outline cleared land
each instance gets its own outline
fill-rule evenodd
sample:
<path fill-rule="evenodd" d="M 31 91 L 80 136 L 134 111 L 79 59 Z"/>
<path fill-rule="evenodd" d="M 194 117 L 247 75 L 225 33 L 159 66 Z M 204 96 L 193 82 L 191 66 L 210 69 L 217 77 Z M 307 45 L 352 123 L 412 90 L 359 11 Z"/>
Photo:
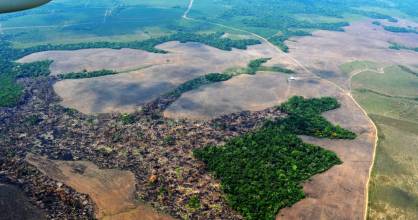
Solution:
<path fill-rule="evenodd" d="M 345 63 L 360 60 L 374 61 L 380 64 L 389 65 L 406 65 L 414 67 L 418 67 L 418 55 L 416 52 L 403 50 L 399 51 L 389 49 L 390 42 L 397 42 L 404 45 L 418 47 L 418 39 L 416 34 L 394 33 L 386 31 L 380 26 L 373 25 L 370 20 L 366 22 L 356 22 L 345 28 L 345 32 L 315 31 L 312 36 L 304 37 L 296 37 L 287 42 L 290 49 L 289 55 L 295 58 L 319 76 L 329 79 L 343 87 L 348 89 L 349 85 L 349 77 L 343 74 L 339 67 Z"/>
<path fill-rule="evenodd" d="M 370 184 L 369 219 L 381 219 L 385 218 L 398 219 L 418 219 L 418 180 L 417 176 L 418 172 L 418 158 L 415 152 L 418 147 L 418 103 L 417 99 L 418 91 L 418 77 L 410 72 L 408 72 L 397 66 L 391 66 L 386 68 L 383 74 L 380 74 L 368 71 L 364 71 L 353 78 L 353 90 L 354 96 L 359 102 L 368 112 L 378 127 L 379 131 L 379 144 L 377 148 L 375 165 L 374 166 Z"/>
<path fill-rule="evenodd" d="M 80 161 L 54 161 L 41 157 L 33 155 L 28 155 L 27 161 L 38 168 L 43 173 L 53 179 L 60 181 L 81 193 L 88 194 L 96 206 L 96 218 L 106 220 L 138 219 L 149 220 L 171 220 L 172 218 L 167 216 L 161 215 L 154 211 L 150 208 L 135 201 L 135 186 L 136 182 L 134 174 L 128 171 L 112 170 L 99 169 L 97 166 L 90 162 Z"/>
<path fill-rule="evenodd" d="M 315 32 L 314 36 L 295 39 L 298 43 L 289 42 L 291 49 L 290 58 L 266 44 L 252 46 L 247 50 L 236 50 L 226 52 L 199 44 L 181 44 L 174 42 L 164 44 L 158 47 L 171 52 L 163 56 L 174 55 L 180 59 L 168 58 L 171 62 L 156 65 L 145 69 L 122 74 L 89 79 L 59 81 L 54 87 L 56 91 L 63 99 L 63 104 L 86 113 L 122 111 L 132 111 L 142 104 L 174 88 L 181 83 L 210 72 L 220 72 L 232 67 L 244 67 L 251 59 L 265 57 L 274 57 L 267 65 L 280 64 L 300 72 L 295 79 L 289 79 L 288 75 L 266 72 L 251 76 L 242 75 L 225 82 L 217 83 L 183 94 L 165 113 L 166 117 L 201 119 L 207 119 L 228 113 L 246 110 L 259 110 L 279 104 L 295 94 L 310 97 L 335 96 L 342 104 L 342 108 L 324 114 L 328 120 L 356 132 L 360 136 L 355 140 L 351 141 L 333 140 L 333 141 L 304 137 L 305 141 L 313 143 L 336 152 L 344 163 L 314 177 L 303 186 L 308 198 L 280 211 L 277 219 L 361 219 L 365 215 L 364 211 L 369 173 L 375 142 L 375 129 L 364 113 L 348 94 L 350 74 L 344 74 L 339 68 L 341 64 L 356 60 L 360 57 L 367 56 L 369 60 L 382 59 L 384 64 L 389 63 L 404 64 L 416 67 L 416 54 L 406 51 L 395 51 L 388 49 L 387 34 L 368 23 L 355 23 L 341 33 L 321 31 Z M 335 84 L 322 80 L 318 76 L 335 81 L 348 91 L 343 91 L 337 88 Z M 120 71 L 143 66 L 140 62 L 137 66 L 116 66 Z M 307 65 L 307 69 L 302 68 L 291 58 L 294 58 Z M 415 39 L 400 37 L 397 41 L 411 42 Z M 393 37 L 404 36 L 399 34 L 389 35 Z M 103 68 L 100 63 L 95 67 Z M 80 66 L 76 61 L 73 66 Z M 165 57 L 161 61 L 168 61 Z M 85 67 L 77 67 L 81 70 Z"/>
<path fill-rule="evenodd" d="M 245 50 L 224 51 L 198 43 L 188 43 L 168 42 L 157 47 L 170 52 L 166 54 L 155 54 L 137 50 L 123 49 L 124 50 L 95 49 L 72 51 L 57 51 L 43 52 L 30 55 L 20 60 L 20 62 L 31 62 L 39 60 L 54 60 L 52 67 L 52 73 L 57 74 L 75 71 L 81 71 L 85 69 L 89 71 L 99 70 L 105 68 L 126 73 L 109 76 L 88 79 L 64 80 L 55 84 L 54 89 L 63 100 L 63 106 L 74 108 L 84 113 L 130 112 L 135 111 L 138 107 L 175 88 L 182 83 L 211 72 L 221 72 L 230 68 L 246 66 L 250 60 L 274 55 L 275 51 L 265 44 L 252 46 Z M 149 66 L 148 68 L 137 70 L 136 69 Z M 286 66 L 291 63 L 287 61 Z"/>
<path fill-rule="evenodd" d="M 365 215 L 364 210 L 366 190 L 365 186 L 368 180 L 368 173 L 372 160 L 375 132 L 371 123 L 359 108 L 347 94 L 351 90 L 350 83 L 351 78 L 364 71 L 375 74 L 360 80 L 364 84 L 371 81 L 376 82 L 372 88 L 376 89 L 380 85 L 385 85 L 386 90 L 376 92 L 391 95 L 397 94 L 395 88 L 401 88 L 398 99 L 376 105 L 376 101 L 368 100 L 372 108 L 384 111 L 386 115 L 404 115 L 410 117 L 417 108 L 410 104 L 417 93 L 404 84 L 414 85 L 413 75 L 392 75 L 383 80 L 374 76 L 382 76 L 384 65 L 406 65 L 413 69 L 418 67 L 417 54 L 406 51 L 395 51 L 388 49 L 389 41 L 403 42 L 410 45 L 418 45 L 417 37 L 410 34 L 398 34 L 387 32 L 379 27 L 374 27 L 368 22 L 360 22 L 346 28 L 346 32 L 336 32 L 320 31 L 316 32 L 310 37 L 294 38 L 295 42 L 289 41 L 290 49 L 290 56 L 305 64 L 308 70 L 296 76 L 296 80 L 287 80 L 288 76 L 278 74 L 260 73 L 254 76 L 240 76 L 230 80 L 201 88 L 197 90 L 186 93 L 165 112 L 165 116 L 179 118 L 207 119 L 224 114 L 245 110 L 257 110 L 279 103 L 293 95 L 301 95 L 309 97 L 330 95 L 339 97 L 344 107 L 326 115 L 330 120 L 354 131 L 362 135 L 354 141 L 327 141 L 305 137 L 305 141 L 311 142 L 336 152 L 345 164 L 333 168 L 324 174 L 318 176 L 304 185 L 304 190 L 307 194 L 308 198 L 287 209 L 282 210 L 278 215 L 278 219 L 332 219 L 338 217 L 344 219 L 361 219 Z M 345 92 L 336 89 L 332 83 L 319 80 L 317 76 L 328 79 L 344 88 Z M 390 111 L 389 107 L 397 104 L 401 111 Z M 371 60 L 366 62 L 358 62 L 359 58 L 363 60 Z M 308 71 L 312 71 L 316 75 L 311 75 Z M 371 192 L 371 200 L 375 194 Z M 410 123 L 408 129 L 413 129 Z"/>

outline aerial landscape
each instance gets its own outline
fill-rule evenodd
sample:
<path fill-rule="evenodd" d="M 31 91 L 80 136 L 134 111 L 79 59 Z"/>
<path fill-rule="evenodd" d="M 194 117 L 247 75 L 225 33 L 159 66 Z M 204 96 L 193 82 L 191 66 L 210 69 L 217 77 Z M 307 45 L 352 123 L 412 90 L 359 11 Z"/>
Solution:
<path fill-rule="evenodd" d="M 260 220 L 306 220 L 327 219 L 418 220 L 418 0 L 99 0 L 17 0 L 13 3 L 7 0 L 0 0 L 0 220 L 88 219 L 111 220 L 237 219 Z"/>

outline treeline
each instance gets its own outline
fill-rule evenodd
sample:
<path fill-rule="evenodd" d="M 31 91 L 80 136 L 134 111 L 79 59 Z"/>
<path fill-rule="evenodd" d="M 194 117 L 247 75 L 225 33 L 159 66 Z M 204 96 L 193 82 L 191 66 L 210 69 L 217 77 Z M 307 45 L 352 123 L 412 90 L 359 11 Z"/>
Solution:
<path fill-rule="evenodd" d="M 22 64 L 13 62 L 20 57 L 21 53 L 22 52 L 18 49 L 13 48 L 10 42 L 0 39 L 0 107 L 10 107 L 14 106 L 19 102 L 20 98 L 23 93 L 23 87 L 15 82 L 17 78 L 32 77 L 46 76 L 50 74 L 49 66 L 51 63 L 51 61 L 44 61 L 29 63 Z"/>
<path fill-rule="evenodd" d="M 295 72 L 293 71 L 282 67 L 276 66 L 271 67 L 267 67 L 261 66 L 272 58 L 261 58 L 250 61 L 246 68 L 240 68 L 240 72 L 232 72 L 214 73 L 210 73 L 196 78 L 188 81 L 184 83 L 179 86 L 173 91 L 166 95 L 172 96 L 179 97 L 184 93 L 193 90 L 197 89 L 203 86 L 218 82 L 226 81 L 236 76 L 244 74 L 253 75 L 259 71 L 263 71 L 280 72 L 291 74 Z"/>
<path fill-rule="evenodd" d="M 285 103 L 278 108 L 289 116 L 285 118 L 267 122 L 265 126 L 270 126 L 274 127 L 279 126 L 284 126 L 285 128 L 293 133 L 300 135 L 307 135 L 321 138 L 340 139 L 356 139 L 356 134 L 337 125 L 335 126 L 322 116 L 321 113 L 327 111 L 339 108 L 340 104 L 333 98 L 311 99 L 306 100 L 302 97 L 297 96 L 292 98 L 286 103 Z"/>
<path fill-rule="evenodd" d="M 256 74 L 256 72 L 260 71 L 279 72 L 288 74 L 292 74 L 296 73 L 292 70 L 279 66 L 264 66 L 262 65 L 272 59 L 270 58 L 262 58 L 254 60 L 253 60 L 248 64 L 247 69 L 245 74 L 249 74 L 251 75 Z"/>
<path fill-rule="evenodd" d="M 53 61 L 49 60 L 44 60 L 46 61 L 39 61 L 30 63 L 16 64 L 16 62 L 12 71 L 13 72 L 14 72 L 17 78 L 34 77 L 44 76 L 48 76 L 50 73 L 50 65 L 51 65 Z"/>
<path fill-rule="evenodd" d="M 179 97 L 184 93 L 193 90 L 197 89 L 205 85 L 206 85 L 218 82 L 226 81 L 232 78 L 233 76 L 227 74 L 221 73 L 210 73 L 205 75 L 188 81 L 184 83 L 179 86 L 173 91 L 169 93 L 169 95 L 174 96 L 178 98 Z"/>
<path fill-rule="evenodd" d="M 376 12 L 368 11 L 359 10 L 351 9 L 349 12 L 353 14 L 356 14 L 371 18 L 376 19 L 386 20 L 390 22 L 397 22 L 399 21 L 395 18 L 391 16 Z"/>
<path fill-rule="evenodd" d="M 292 37 L 301 36 L 308 36 L 312 34 L 309 31 L 295 30 L 292 29 L 307 29 L 314 30 L 321 29 L 319 30 L 340 31 L 344 31 L 343 27 L 349 26 L 348 22 L 322 23 L 314 23 L 303 21 L 298 20 L 290 17 L 282 16 L 279 18 L 273 18 L 269 17 L 257 18 L 244 19 L 243 23 L 248 26 L 260 28 L 260 27 L 264 28 L 275 29 L 279 30 L 279 33 L 269 38 L 268 40 L 280 48 L 283 52 L 288 52 L 289 48 L 285 43 L 285 41 Z M 276 22 L 278 21 L 274 19 L 280 19 L 282 22 Z"/>
<path fill-rule="evenodd" d="M 399 50 L 403 49 L 408 50 L 409 50 L 413 51 L 418 52 L 418 47 L 410 47 L 397 43 L 394 42 L 390 42 L 390 46 L 389 47 L 390 49 Z"/>
<path fill-rule="evenodd" d="M 25 64 L 17 64 L 14 61 L 30 54 L 43 51 L 58 50 L 72 50 L 96 48 L 103 48 L 120 49 L 124 48 L 139 49 L 155 53 L 168 53 L 155 47 L 158 45 L 170 41 L 179 41 L 183 43 L 190 42 L 202 43 L 219 49 L 229 51 L 234 48 L 241 49 L 246 49 L 248 46 L 262 43 L 258 40 L 251 39 L 235 40 L 223 37 L 224 33 L 220 32 L 209 34 L 197 34 L 181 32 L 174 34 L 142 41 L 120 42 L 90 42 L 71 44 L 67 44 L 51 45 L 53 44 L 42 45 L 21 49 L 14 48 L 11 43 L 2 37 L 0 41 L 0 107 L 12 106 L 16 105 L 22 93 L 22 87 L 16 84 L 16 79 L 22 77 L 31 77 L 46 76 L 50 74 L 49 67 L 52 61 L 44 61 Z M 98 71 L 63 74 L 59 77 L 66 79 L 88 78 L 114 74 L 115 72 L 107 70 L 102 70 Z"/>
<path fill-rule="evenodd" d="M 224 23 L 241 24 L 244 29 L 247 28 L 265 37 L 269 37 L 274 33 L 279 33 L 269 40 L 285 52 L 289 49 L 284 42 L 291 37 L 306 35 L 315 30 L 343 31 L 343 27 L 348 26 L 349 22 L 315 22 L 315 20 L 310 21 L 308 17 L 324 16 L 342 19 L 350 15 L 359 15 L 375 19 L 385 19 L 391 22 L 397 22 L 397 19 L 389 15 L 373 11 L 355 9 L 367 5 L 371 7 L 392 7 L 383 3 L 374 1 L 361 1 L 355 0 L 335 1 L 323 0 L 309 1 L 303 0 L 283 1 L 259 0 L 255 1 L 228 0 L 224 3 L 230 7 L 220 9 L 218 14 L 214 13 L 206 15 L 204 19 L 208 17 L 217 21 L 221 20 Z M 308 19 L 300 19 L 298 15 L 306 16 Z"/>
<path fill-rule="evenodd" d="M 101 48 L 120 49 L 125 48 L 145 50 L 146 51 L 156 53 L 168 53 L 155 47 L 158 45 L 170 41 L 179 41 L 183 43 L 190 42 L 195 42 L 204 44 L 223 50 L 231 51 L 233 48 L 242 49 L 246 49 L 248 46 L 262 43 L 259 40 L 251 39 L 234 40 L 227 38 L 223 38 L 224 32 L 219 32 L 211 34 L 199 34 L 180 32 L 179 33 L 141 41 L 119 42 L 90 42 L 70 44 L 63 44 L 55 45 L 49 44 L 36 46 L 24 49 L 22 49 L 16 57 L 22 57 L 37 52 L 55 50 L 73 50 L 97 48 Z"/>
<path fill-rule="evenodd" d="M 279 107 L 290 115 L 285 119 L 266 123 L 263 127 L 256 131 L 228 140 L 224 146 L 210 146 L 194 150 L 195 157 L 205 162 L 208 170 L 214 173 L 216 178 L 220 179 L 224 191 L 229 205 L 242 214 L 246 219 L 259 220 L 274 220 L 279 210 L 292 205 L 305 197 L 301 183 L 307 180 L 314 175 L 326 171 L 334 165 L 342 163 L 336 154 L 332 152 L 313 145 L 304 143 L 297 135 L 303 133 L 312 134 L 316 136 L 333 138 L 337 137 L 350 139 L 356 136 L 346 130 L 335 135 L 326 131 L 331 123 L 320 119 L 316 123 L 322 112 L 337 108 L 341 105 L 333 98 L 307 99 L 300 97 L 294 97 Z M 310 121 L 307 123 L 300 120 L 291 120 L 292 115 L 297 115 L 297 118 Z M 319 130 L 325 135 L 317 135 Z M 326 126 L 319 126 L 325 122 Z"/>
<path fill-rule="evenodd" d="M 112 70 L 108 70 L 102 69 L 104 70 L 93 71 L 89 71 L 85 70 L 81 72 L 74 72 L 63 74 L 58 75 L 59 78 L 62 79 L 76 79 L 91 78 L 118 74 L 118 72 Z"/>
<path fill-rule="evenodd" d="M 269 41 L 278 47 L 283 51 L 287 53 L 289 50 L 288 46 L 285 43 L 285 41 L 289 39 L 291 37 L 305 36 L 309 36 L 312 34 L 306 31 L 285 31 L 281 33 L 273 36 L 268 39 Z"/>
<path fill-rule="evenodd" d="M 390 32 L 399 33 L 413 33 L 418 34 L 418 30 L 416 29 L 408 28 L 404 27 L 392 26 L 382 26 L 385 28 L 383 29 Z"/>

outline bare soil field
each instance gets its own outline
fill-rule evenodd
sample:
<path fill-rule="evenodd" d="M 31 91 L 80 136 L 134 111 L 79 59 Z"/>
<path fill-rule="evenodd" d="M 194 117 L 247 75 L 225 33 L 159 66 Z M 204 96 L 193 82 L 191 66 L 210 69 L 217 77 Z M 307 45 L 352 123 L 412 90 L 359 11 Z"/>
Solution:
<path fill-rule="evenodd" d="M 302 63 L 309 69 L 319 76 L 331 80 L 344 88 L 349 88 L 348 77 L 343 74 L 339 68 L 342 64 L 358 60 L 364 60 L 371 61 L 386 65 L 405 65 L 413 67 L 418 67 L 418 53 L 412 51 L 402 50 L 395 50 L 389 49 L 390 42 L 394 42 L 413 47 L 418 47 L 418 38 L 416 34 L 410 33 L 394 33 L 383 30 L 383 27 L 374 25 L 369 21 L 364 22 L 357 22 L 345 28 L 345 32 L 318 31 L 314 32 L 312 36 L 293 38 L 286 42 L 290 49 L 289 55 Z"/>
<path fill-rule="evenodd" d="M 93 49 L 73 51 L 52 51 L 36 53 L 23 58 L 18 62 L 30 62 L 48 59 L 54 61 L 51 67 L 53 74 L 60 74 L 74 71 L 110 69 L 127 73 L 90 79 L 66 80 L 60 81 L 54 85 L 54 89 L 63 100 L 62 104 L 67 107 L 74 108 L 84 113 L 132 112 L 145 103 L 173 89 L 182 83 L 202 75 L 213 72 L 220 72 L 233 67 L 245 67 L 250 60 L 265 57 L 273 57 L 277 58 L 275 50 L 265 44 L 252 46 L 245 50 L 224 51 L 198 43 L 189 43 L 169 42 L 158 46 L 158 48 L 168 51 L 168 54 L 157 54 L 131 49 L 114 50 L 110 49 Z M 148 65 L 148 69 L 134 70 Z M 286 66 L 291 65 L 290 61 L 282 63 Z"/>
<path fill-rule="evenodd" d="M 136 182 L 134 174 L 128 171 L 112 170 L 99 169 L 97 166 L 90 162 L 82 161 L 54 161 L 41 157 L 33 155 L 28 155 L 27 160 L 29 163 L 35 166 L 46 175 L 71 187 L 77 191 L 89 195 L 96 206 L 96 218 L 106 220 L 128 220 L 133 219 L 154 220 L 171 220 L 172 218 L 167 216 L 161 215 L 154 211 L 150 208 L 135 201 L 135 186 Z"/>
<path fill-rule="evenodd" d="M 270 107 L 276 105 L 281 102 L 285 101 L 285 97 L 281 94 L 285 94 L 288 87 L 287 80 L 288 75 L 273 73 L 263 72 L 256 75 L 241 75 L 227 81 L 204 87 L 200 89 L 185 93 L 182 97 L 168 108 L 163 114 L 169 118 L 184 118 L 198 120 L 214 118 L 221 115 L 237 112 L 246 111 L 259 111 Z"/>

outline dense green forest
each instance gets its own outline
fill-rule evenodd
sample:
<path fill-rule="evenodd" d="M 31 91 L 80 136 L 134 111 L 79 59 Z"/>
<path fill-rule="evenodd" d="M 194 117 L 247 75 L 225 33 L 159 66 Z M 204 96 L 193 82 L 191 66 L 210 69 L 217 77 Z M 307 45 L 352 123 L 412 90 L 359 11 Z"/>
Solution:
<path fill-rule="evenodd" d="M 285 118 L 267 122 L 266 125 L 271 127 L 284 126 L 288 130 L 296 134 L 313 136 L 321 138 L 340 139 L 356 139 L 356 134 L 337 125 L 335 126 L 323 117 L 320 113 L 341 107 L 340 104 L 333 98 L 312 99 L 306 100 L 302 97 L 294 97 L 279 107 L 278 108 L 289 116 Z"/>
<path fill-rule="evenodd" d="M 355 134 L 332 124 L 320 116 L 322 112 L 334 109 L 341 105 L 333 98 L 305 99 L 301 97 L 293 97 L 287 102 L 278 107 L 289 115 L 286 118 L 267 123 L 258 130 L 242 136 L 230 139 L 224 146 L 210 146 L 195 150 L 194 155 L 199 159 L 205 162 L 208 170 L 214 173 L 216 178 L 220 178 L 224 192 L 227 194 L 227 200 L 231 206 L 242 214 L 248 220 L 270 220 L 274 219 L 279 210 L 289 206 L 304 198 L 304 194 L 301 183 L 317 173 L 323 172 L 334 165 L 341 163 L 336 154 L 313 145 L 304 143 L 297 135 L 304 134 L 327 138 L 355 138 Z M 331 128 L 336 134 L 327 130 Z"/>

